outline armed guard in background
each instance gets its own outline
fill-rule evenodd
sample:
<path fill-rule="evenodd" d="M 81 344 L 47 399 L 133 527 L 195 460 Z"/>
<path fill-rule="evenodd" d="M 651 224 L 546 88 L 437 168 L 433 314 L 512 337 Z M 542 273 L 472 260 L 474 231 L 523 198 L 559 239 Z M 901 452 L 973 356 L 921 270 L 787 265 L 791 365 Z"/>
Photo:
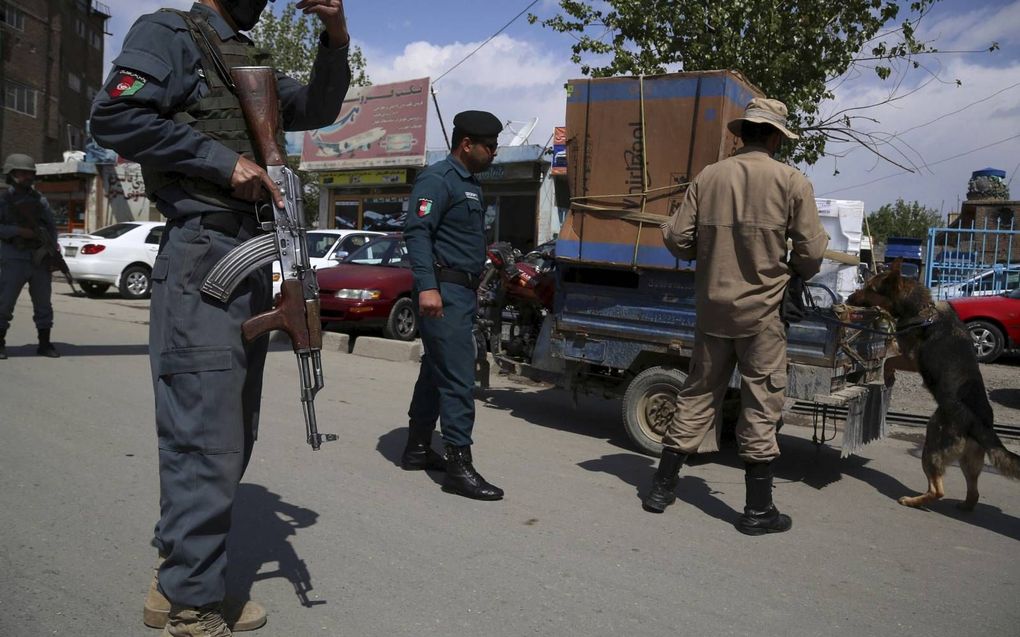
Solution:
<path fill-rule="evenodd" d="M 153 269 L 149 348 L 155 398 L 156 427 L 159 447 L 160 513 L 153 542 L 159 553 L 157 572 L 144 605 L 143 621 L 152 627 L 166 626 L 164 635 L 218 636 L 256 628 L 265 623 L 265 610 L 250 600 L 225 601 L 226 540 L 233 502 L 256 439 L 268 334 L 249 343 L 242 338 L 241 324 L 272 306 L 269 266 L 254 271 L 222 302 L 199 293 L 208 272 L 224 255 L 262 230 L 254 214 L 259 203 L 272 199 L 282 207 L 281 192 L 258 161 L 230 70 L 242 66 L 270 66 L 270 57 L 242 33 L 255 26 L 269 0 L 200 0 L 187 11 L 165 9 L 140 17 L 128 32 L 108 80 L 92 105 L 91 130 L 99 143 L 142 165 L 147 194 L 168 221 Z M 319 17 L 324 26 L 308 86 L 277 72 L 280 119 L 275 131 L 316 129 L 334 123 L 350 84 L 347 29 L 342 0 L 298 0 L 295 8 Z"/>
<path fill-rule="evenodd" d="M 35 161 L 25 154 L 11 154 L 4 160 L 3 171 L 8 187 L 0 197 L 0 359 L 6 359 L 6 337 L 17 299 L 27 282 L 33 306 L 33 317 L 38 333 L 37 355 L 55 358 L 60 355 L 50 341 L 53 322 L 53 312 L 51 300 L 53 255 L 59 255 L 53 213 L 46 199 L 33 187 L 36 171 Z"/>
<path fill-rule="evenodd" d="M 446 470 L 443 490 L 474 499 L 499 500 L 504 491 L 486 481 L 474 468 L 471 450 L 475 411 L 473 393 L 475 356 L 473 330 L 477 305 L 476 291 L 486 255 L 485 213 L 480 185 L 473 175 L 487 169 L 495 158 L 501 123 L 491 112 L 467 111 L 455 116 L 451 153 L 446 159 L 423 170 L 416 179 L 409 201 L 414 208 L 406 217 L 404 235 L 412 267 L 424 354 L 409 410 L 409 433 L 400 465 L 406 470 Z M 431 438 L 438 419 L 446 452 L 445 460 L 431 448 Z"/>

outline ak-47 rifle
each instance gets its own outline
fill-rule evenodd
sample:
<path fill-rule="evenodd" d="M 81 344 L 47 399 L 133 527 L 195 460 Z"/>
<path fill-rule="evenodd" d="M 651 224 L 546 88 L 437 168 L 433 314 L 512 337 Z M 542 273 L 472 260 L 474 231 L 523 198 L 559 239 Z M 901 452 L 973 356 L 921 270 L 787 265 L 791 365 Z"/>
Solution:
<path fill-rule="evenodd" d="M 57 246 L 56 240 L 42 223 L 37 214 L 37 205 L 30 201 L 25 201 L 11 206 L 19 226 L 30 229 L 34 233 L 34 237 L 26 240 L 41 244 L 34 248 L 33 262 L 39 265 L 44 265 L 50 272 L 61 271 L 75 296 L 79 294 L 68 266 Z"/>
<path fill-rule="evenodd" d="M 278 101 L 275 73 L 271 67 L 234 67 L 231 74 L 258 157 L 283 195 L 284 207 L 278 207 L 273 203 L 262 205 L 261 212 L 271 209 L 272 221 L 262 221 L 262 228 L 268 232 L 245 242 L 231 251 L 214 266 L 203 283 L 202 292 L 223 302 L 227 301 L 238 284 L 254 271 L 276 260 L 280 260 L 283 276 L 280 299 L 274 309 L 251 318 L 242 325 L 243 336 L 248 342 L 277 328 L 289 334 L 298 361 L 301 388 L 300 395 L 306 427 L 306 438 L 313 450 L 318 450 L 322 441 L 336 441 L 337 435 L 318 433 L 313 397 L 324 387 L 321 360 L 322 342 L 318 285 L 307 254 L 300 179 L 286 166 L 285 155 L 275 140 L 278 117 Z"/>

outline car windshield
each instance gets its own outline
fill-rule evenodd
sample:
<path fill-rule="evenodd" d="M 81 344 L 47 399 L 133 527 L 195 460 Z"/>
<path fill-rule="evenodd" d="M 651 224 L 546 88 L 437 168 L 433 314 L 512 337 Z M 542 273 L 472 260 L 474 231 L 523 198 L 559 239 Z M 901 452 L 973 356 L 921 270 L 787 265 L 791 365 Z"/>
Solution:
<path fill-rule="evenodd" d="M 343 263 L 348 263 L 368 265 L 401 266 L 406 260 L 406 248 L 402 239 L 394 237 L 384 237 L 371 241 L 353 252 Z"/>
<path fill-rule="evenodd" d="M 309 232 L 306 236 L 306 240 L 309 258 L 324 258 L 330 249 L 336 242 L 339 238 L 336 234 L 317 232 Z"/>
<path fill-rule="evenodd" d="M 91 235 L 103 238 L 110 239 L 117 238 L 138 227 L 139 227 L 139 224 L 129 223 L 119 223 L 113 225 L 107 226 L 90 233 Z"/>

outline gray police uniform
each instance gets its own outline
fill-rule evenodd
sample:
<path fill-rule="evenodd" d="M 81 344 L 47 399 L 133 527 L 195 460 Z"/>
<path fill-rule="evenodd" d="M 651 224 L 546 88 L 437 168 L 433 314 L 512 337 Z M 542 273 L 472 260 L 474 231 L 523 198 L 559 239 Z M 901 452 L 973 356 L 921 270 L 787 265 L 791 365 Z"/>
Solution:
<path fill-rule="evenodd" d="M 416 304 L 420 291 L 439 289 L 443 300 L 443 318 L 421 317 L 420 330 L 425 352 L 409 410 L 410 423 L 413 428 L 434 428 L 438 418 L 444 442 L 457 446 L 470 446 L 475 413 L 473 394 L 475 356 L 473 330 L 477 305 L 475 288 L 484 265 L 486 250 L 485 219 L 481 188 L 477 179 L 451 154 L 444 160 L 423 170 L 416 179 L 410 198 L 411 209 L 406 217 L 404 236 L 412 265 Z"/>
<path fill-rule="evenodd" d="M 223 18 L 206 6 L 195 3 L 188 14 L 166 10 L 141 17 L 129 30 L 108 82 L 93 104 L 91 130 L 99 143 L 142 165 L 148 193 L 168 221 L 153 271 L 150 331 L 150 358 L 154 385 L 161 493 L 161 515 L 155 529 L 155 544 L 165 558 L 158 575 L 161 592 L 175 604 L 197 607 L 222 601 L 225 591 L 226 541 L 234 496 L 250 456 L 257 429 L 267 336 L 246 345 L 239 329 L 245 320 L 271 306 L 271 287 L 268 268 L 249 277 L 225 304 L 204 297 L 198 289 L 211 267 L 236 246 L 257 233 L 252 204 L 232 198 L 228 184 L 239 155 L 250 149 L 250 140 L 238 112 L 236 99 L 214 61 L 228 66 L 265 63 L 245 36 L 234 31 Z M 330 49 L 320 45 L 309 86 L 277 74 L 282 124 L 288 130 L 314 129 L 334 122 L 351 81 L 346 48 Z"/>
<path fill-rule="evenodd" d="M 34 189 L 20 193 L 10 186 L 0 197 L 0 332 L 4 332 L 9 328 L 17 298 L 27 282 L 33 306 L 33 319 L 38 330 L 50 329 L 53 324 L 53 312 L 51 300 L 52 276 L 48 266 L 41 260 L 42 254 L 39 249 L 43 244 L 37 239 L 26 239 L 18 235 L 19 226 L 24 228 L 26 216 L 37 227 L 42 228 L 51 241 L 56 242 L 56 229 L 52 211 L 46 199 Z"/>

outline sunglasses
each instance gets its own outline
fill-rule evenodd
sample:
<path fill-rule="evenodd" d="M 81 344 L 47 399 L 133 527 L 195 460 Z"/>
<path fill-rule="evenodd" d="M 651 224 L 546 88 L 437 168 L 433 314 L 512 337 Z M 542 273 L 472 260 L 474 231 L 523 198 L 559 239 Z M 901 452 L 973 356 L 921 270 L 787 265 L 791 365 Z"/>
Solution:
<path fill-rule="evenodd" d="M 487 149 L 492 153 L 496 152 L 498 145 L 496 141 L 486 141 L 472 140 L 472 143 L 476 144 L 481 145 Z"/>

